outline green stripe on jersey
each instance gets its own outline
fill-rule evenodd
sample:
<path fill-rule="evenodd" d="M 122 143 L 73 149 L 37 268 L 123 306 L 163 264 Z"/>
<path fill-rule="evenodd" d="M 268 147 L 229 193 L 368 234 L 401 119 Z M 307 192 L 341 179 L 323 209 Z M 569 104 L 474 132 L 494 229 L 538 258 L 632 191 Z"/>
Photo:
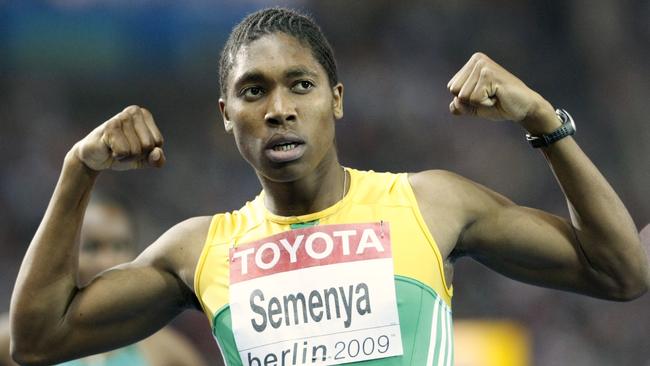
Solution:
<path fill-rule="evenodd" d="M 319 223 L 319 219 L 315 219 L 315 220 L 290 224 L 290 228 L 293 229 L 297 229 L 306 228 L 318 225 Z"/>
<path fill-rule="evenodd" d="M 419 281 L 403 276 L 395 276 L 395 283 L 399 318 L 404 354 L 400 356 L 357 362 L 348 363 L 344 365 L 381 366 L 409 366 L 414 365 L 453 366 L 453 338 L 451 310 L 440 296 L 432 289 Z M 213 334 L 218 343 L 227 366 L 236 366 L 243 365 L 236 347 L 232 327 L 229 305 L 226 305 L 216 312 L 213 321 Z"/>

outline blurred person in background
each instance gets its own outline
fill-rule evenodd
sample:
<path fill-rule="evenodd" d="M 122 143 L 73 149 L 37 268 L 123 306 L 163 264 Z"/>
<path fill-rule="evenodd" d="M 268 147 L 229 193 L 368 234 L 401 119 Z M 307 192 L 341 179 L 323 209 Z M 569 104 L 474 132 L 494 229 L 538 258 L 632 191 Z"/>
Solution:
<path fill-rule="evenodd" d="M 373 313 L 399 311 L 400 329 L 395 332 L 390 355 L 373 348 L 371 365 L 453 364 L 450 303 L 454 261 L 466 255 L 509 277 L 529 283 L 620 301 L 632 300 L 646 292 L 648 267 L 634 225 L 621 200 L 570 136 L 575 130 L 570 115 L 554 108 L 547 101 L 484 54 L 476 53 L 449 82 L 451 113 L 518 122 L 528 133 L 531 144 L 543 152 L 568 200 L 571 220 L 517 205 L 489 189 L 447 171 L 431 171 L 409 174 L 364 172 L 340 166 L 334 143 L 334 122 L 343 116 L 343 86 L 337 79 L 332 53 L 315 23 L 291 11 L 272 9 L 250 15 L 234 30 L 223 54 L 220 107 L 226 131 L 233 134 L 241 155 L 252 165 L 264 190 L 261 195 L 238 211 L 186 220 L 169 230 L 133 261 L 103 273 L 85 287 L 76 287 L 75 240 L 93 184 L 101 171 L 163 166 L 163 138 L 148 110 L 135 106 L 127 107 L 76 144 L 67 155 L 52 201 L 25 257 L 12 299 L 13 356 L 27 364 L 41 364 L 125 345 L 149 335 L 185 309 L 203 310 L 207 314 L 228 365 L 241 363 L 240 355 L 248 354 L 248 364 L 258 365 L 296 359 L 296 349 L 260 358 L 241 348 L 241 334 L 253 328 L 262 340 L 295 334 L 266 334 L 298 317 L 287 316 L 278 322 L 278 314 L 289 314 L 286 295 L 284 312 L 277 297 L 270 297 L 268 311 L 260 305 L 265 299 L 258 288 L 248 297 L 229 297 L 229 291 L 242 286 L 232 274 L 264 277 L 265 270 L 281 256 L 270 240 L 293 244 L 284 257 L 293 257 L 305 235 L 335 235 L 351 246 L 351 231 L 360 230 L 355 255 L 369 249 L 393 256 L 399 308 L 391 291 L 374 304 Z M 357 316 L 370 314 L 370 291 L 361 286 L 354 291 L 365 301 L 356 301 Z M 287 291 L 282 280 L 264 284 L 266 293 Z M 322 318 L 312 310 L 323 305 L 310 296 L 310 314 L 317 327 Z M 357 280 L 368 272 L 348 269 L 344 275 Z M 294 275 L 290 286 L 308 285 L 308 280 Z M 257 315 L 254 319 L 240 316 L 248 304 Z M 381 245 L 392 242 L 392 255 Z M 298 314 L 297 294 L 294 298 L 294 314 Z M 327 281 L 336 271 L 320 276 Z"/>
<path fill-rule="evenodd" d="M 113 267 L 133 260 L 137 253 L 133 220 L 125 208 L 116 202 L 100 196 L 93 198 L 87 207 L 80 235 L 79 262 L 78 273 L 80 286 L 84 286 L 91 282 L 93 278 Z M 205 364 L 202 358 L 185 337 L 170 327 L 165 327 L 149 337 L 135 344 L 105 353 L 95 355 L 61 364 L 67 366 L 199 366 Z M 8 318 L 5 314 L 0 319 L 0 366 L 16 365 L 9 356 L 10 343 Z"/>

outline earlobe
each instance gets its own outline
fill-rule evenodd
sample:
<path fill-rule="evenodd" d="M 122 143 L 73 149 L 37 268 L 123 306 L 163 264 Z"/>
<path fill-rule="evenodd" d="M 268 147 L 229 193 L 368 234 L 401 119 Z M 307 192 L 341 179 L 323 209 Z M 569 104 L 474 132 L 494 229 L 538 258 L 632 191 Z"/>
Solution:
<path fill-rule="evenodd" d="M 333 107 L 334 117 L 337 119 L 341 119 L 343 116 L 343 96 L 344 88 L 342 84 L 338 83 L 333 89 Z"/>
<path fill-rule="evenodd" d="M 232 123 L 229 117 L 227 112 L 225 100 L 221 97 L 219 100 L 219 107 L 224 123 L 224 127 L 226 132 L 230 134 L 231 132 L 232 134 Z"/>

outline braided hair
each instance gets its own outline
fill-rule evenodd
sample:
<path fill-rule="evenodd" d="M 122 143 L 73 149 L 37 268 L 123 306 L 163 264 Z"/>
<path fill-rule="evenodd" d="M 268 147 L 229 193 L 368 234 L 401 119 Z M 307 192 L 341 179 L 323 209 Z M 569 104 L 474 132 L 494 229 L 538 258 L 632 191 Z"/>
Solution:
<path fill-rule="evenodd" d="M 337 69 L 332 49 L 318 25 L 309 17 L 294 10 L 279 8 L 268 8 L 256 12 L 249 15 L 233 28 L 221 54 L 219 64 L 219 76 L 220 90 L 222 97 L 226 97 L 228 76 L 233 66 L 237 52 L 243 46 L 264 36 L 278 32 L 282 32 L 294 37 L 304 44 L 309 46 L 315 59 L 322 65 L 327 74 L 330 85 L 333 86 L 338 82 Z"/>

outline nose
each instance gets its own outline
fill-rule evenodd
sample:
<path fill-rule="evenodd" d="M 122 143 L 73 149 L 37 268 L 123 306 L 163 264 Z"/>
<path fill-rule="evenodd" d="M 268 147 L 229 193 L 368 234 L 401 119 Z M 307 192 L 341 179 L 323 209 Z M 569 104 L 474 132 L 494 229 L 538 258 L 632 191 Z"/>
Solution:
<path fill-rule="evenodd" d="M 296 120 L 296 109 L 291 97 L 285 92 L 281 90 L 275 90 L 268 98 L 268 104 L 265 116 L 265 121 L 270 124 L 282 124 Z"/>

